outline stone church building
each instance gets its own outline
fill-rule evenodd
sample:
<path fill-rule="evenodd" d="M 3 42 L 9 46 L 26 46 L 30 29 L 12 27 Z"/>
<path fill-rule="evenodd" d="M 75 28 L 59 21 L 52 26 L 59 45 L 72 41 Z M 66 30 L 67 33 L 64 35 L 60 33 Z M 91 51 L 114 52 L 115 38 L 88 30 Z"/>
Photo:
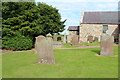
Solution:
<path fill-rule="evenodd" d="M 83 12 L 81 16 L 80 22 L 80 26 L 69 26 L 68 31 L 69 29 L 69 34 L 70 36 L 77 35 L 78 35 L 79 39 L 79 42 L 88 42 L 88 37 L 91 36 L 93 37 L 93 41 L 95 41 L 96 38 L 98 42 L 99 40 L 100 42 L 100 38 L 102 34 L 106 34 L 108 30 L 114 37 L 114 41 L 118 41 L 119 28 L 118 27 L 118 12 L 116 11 L 104 11 L 102 12 Z"/>

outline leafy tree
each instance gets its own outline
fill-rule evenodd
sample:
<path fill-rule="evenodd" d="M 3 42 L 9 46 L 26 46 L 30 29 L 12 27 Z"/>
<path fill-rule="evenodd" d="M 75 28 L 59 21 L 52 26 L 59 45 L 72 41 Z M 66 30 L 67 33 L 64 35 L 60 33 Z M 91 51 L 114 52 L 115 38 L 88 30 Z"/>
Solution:
<path fill-rule="evenodd" d="M 44 36 L 49 33 L 53 34 L 54 33 L 61 32 L 63 31 L 65 26 L 64 24 L 66 20 L 65 21 L 61 21 L 61 17 L 58 11 L 58 9 L 54 8 L 53 7 L 43 3 L 38 3 L 38 5 L 37 5 L 33 2 L 3 2 L 2 5 L 2 35 L 3 39 L 5 37 L 11 38 L 12 36 L 12 38 L 17 36 L 18 34 L 19 33 L 24 36 L 32 37 L 32 39 L 36 39 L 34 38 L 39 35 L 44 35 Z"/>
<path fill-rule="evenodd" d="M 53 7 L 46 4 L 40 3 L 37 4 L 39 5 L 35 5 L 35 3 L 29 2 L 23 2 L 25 3 L 21 2 L 17 3 L 15 2 L 11 3 L 7 2 L 4 2 L 3 4 L 2 11 L 3 9 L 2 15 L 3 13 L 3 36 L 11 36 L 15 35 L 16 30 L 17 31 L 20 31 L 23 35 L 27 35 L 34 36 L 34 37 L 40 35 L 40 34 L 45 35 L 48 33 L 55 33 L 63 31 L 65 26 L 64 23 L 66 21 L 60 21 L 61 19 L 61 17 L 56 8 L 53 8 Z"/>

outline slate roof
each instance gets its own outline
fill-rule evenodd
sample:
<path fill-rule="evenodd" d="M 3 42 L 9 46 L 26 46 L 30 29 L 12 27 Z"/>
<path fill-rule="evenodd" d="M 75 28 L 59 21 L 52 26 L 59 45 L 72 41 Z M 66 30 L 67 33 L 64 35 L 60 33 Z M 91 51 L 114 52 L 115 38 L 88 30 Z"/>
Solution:
<path fill-rule="evenodd" d="M 83 20 L 82 23 L 105 23 L 114 24 L 118 24 L 118 11 L 108 11 L 104 12 L 84 12 Z"/>
<path fill-rule="evenodd" d="M 69 26 L 68 30 L 71 31 L 78 31 L 79 30 L 79 26 Z"/>

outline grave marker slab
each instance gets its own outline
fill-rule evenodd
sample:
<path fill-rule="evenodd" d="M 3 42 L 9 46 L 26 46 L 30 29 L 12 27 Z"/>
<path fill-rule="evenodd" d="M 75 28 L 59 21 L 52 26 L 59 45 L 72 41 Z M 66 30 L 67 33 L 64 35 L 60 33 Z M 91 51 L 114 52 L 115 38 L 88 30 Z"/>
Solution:
<path fill-rule="evenodd" d="M 48 34 L 46 38 L 44 36 L 40 36 L 36 37 L 35 51 L 35 54 L 39 54 L 38 55 L 39 60 L 38 63 L 42 63 L 47 64 L 45 63 L 51 64 L 55 64 L 54 54 L 53 51 L 53 47 L 51 46 L 53 46 L 52 42 L 52 38 L 50 34 Z"/>
<path fill-rule="evenodd" d="M 52 36 L 49 32 L 49 34 L 47 34 L 46 38 L 47 42 L 48 52 L 47 58 L 48 56 L 48 63 L 51 64 L 55 64 L 55 61 L 53 49 L 53 43 Z"/>
<path fill-rule="evenodd" d="M 114 45 L 113 39 L 114 41 L 113 36 L 107 34 L 103 34 L 101 37 L 101 42 L 100 49 L 101 47 L 100 55 L 104 55 L 109 56 L 113 55 L 113 43 Z"/>
<path fill-rule="evenodd" d="M 79 44 L 78 39 L 78 35 L 73 35 L 72 39 L 71 43 L 72 41 L 72 46 L 78 45 Z"/>

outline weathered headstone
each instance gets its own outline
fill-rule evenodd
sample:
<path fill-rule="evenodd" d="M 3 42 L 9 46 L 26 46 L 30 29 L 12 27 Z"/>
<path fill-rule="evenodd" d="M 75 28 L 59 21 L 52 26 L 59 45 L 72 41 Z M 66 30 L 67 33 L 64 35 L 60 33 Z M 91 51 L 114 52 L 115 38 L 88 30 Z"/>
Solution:
<path fill-rule="evenodd" d="M 93 36 L 88 36 L 88 42 L 91 43 L 93 42 Z"/>
<path fill-rule="evenodd" d="M 37 37 L 36 38 L 36 44 L 35 53 L 39 54 L 38 55 L 39 60 L 38 63 L 47 63 L 48 59 L 47 61 L 47 48 L 48 50 L 47 42 L 44 36 L 39 36 Z"/>
<path fill-rule="evenodd" d="M 79 44 L 78 39 L 78 35 L 73 35 L 71 43 L 72 43 L 72 46 L 77 45 Z"/>
<path fill-rule="evenodd" d="M 109 56 L 113 55 L 113 43 L 114 45 L 113 39 L 114 41 L 113 36 L 107 34 L 103 34 L 101 37 L 101 43 L 100 47 L 101 47 L 100 55 L 104 55 Z"/>
<path fill-rule="evenodd" d="M 49 34 L 47 34 L 46 38 L 47 42 L 48 46 L 47 44 L 48 48 L 48 63 L 51 64 L 55 64 L 55 61 L 53 49 L 53 43 L 52 36 L 49 32 Z"/>
<path fill-rule="evenodd" d="M 55 64 L 54 54 L 53 51 L 53 47 L 51 46 L 53 46 L 52 42 L 52 38 L 50 34 L 48 34 L 46 38 L 44 36 L 40 36 L 36 37 L 35 51 L 36 55 L 37 53 L 38 55 L 39 60 L 38 63 L 42 63 Z"/>

